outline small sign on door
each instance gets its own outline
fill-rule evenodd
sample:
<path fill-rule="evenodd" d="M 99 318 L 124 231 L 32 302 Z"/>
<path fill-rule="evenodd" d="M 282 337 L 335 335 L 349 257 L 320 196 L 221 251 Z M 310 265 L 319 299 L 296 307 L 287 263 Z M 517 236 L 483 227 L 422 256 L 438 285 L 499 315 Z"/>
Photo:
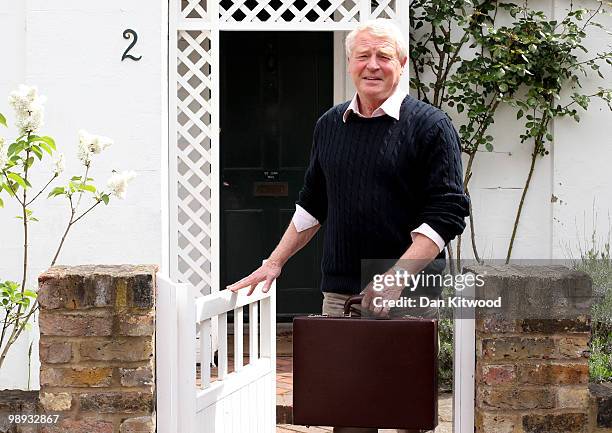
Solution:
<path fill-rule="evenodd" d="M 284 197 L 288 196 L 288 182 L 254 182 L 254 196 L 265 197 Z"/>

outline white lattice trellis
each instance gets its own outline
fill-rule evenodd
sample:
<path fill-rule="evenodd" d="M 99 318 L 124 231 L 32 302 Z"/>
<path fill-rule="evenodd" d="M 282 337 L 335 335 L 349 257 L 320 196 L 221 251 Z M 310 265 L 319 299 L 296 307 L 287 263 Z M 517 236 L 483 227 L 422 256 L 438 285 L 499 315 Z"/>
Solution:
<path fill-rule="evenodd" d="M 204 29 L 209 29 L 211 23 L 216 22 L 221 30 L 226 29 L 258 29 L 249 24 L 267 23 L 279 25 L 278 29 L 290 30 L 298 28 L 282 28 L 282 24 L 290 23 L 293 25 L 298 24 L 300 29 L 307 29 L 314 24 L 344 24 L 344 27 L 331 26 L 328 30 L 335 30 L 350 29 L 350 25 L 372 18 L 381 18 L 398 19 L 398 0 L 216 0 L 180 0 L 178 11 L 178 21 L 183 24 L 183 28 L 196 28 L 200 26 Z M 241 23 L 244 27 L 236 26 Z M 213 8 L 217 13 L 213 14 Z"/>
<path fill-rule="evenodd" d="M 175 154 L 177 181 L 176 185 L 177 203 L 176 215 L 177 221 L 177 268 L 181 281 L 189 282 L 203 293 L 209 292 L 212 286 L 211 273 L 213 260 L 211 248 L 212 232 L 211 219 L 214 206 L 211 199 L 212 186 L 209 180 L 213 161 L 211 153 L 211 114 L 213 110 L 211 103 L 211 78 L 212 64 L 210 32 L 194 31 L 179 31 L 177 41 L 177 93 L 176 97 L 177 111 L 176 127 L 177 135 Z"/>
<path fill-rule="evenodd" d="M 175 281 L 192 283 L 203 295 L 218 290 L 219 260 L 219 100 L 219 32 L 223 30 L 296 30 L 341 31 L 351 30 L 356 24 L 367 19 L 379 17 L 394 19 L 407 29 L 409 0 L 171 0 L 170 33 L 170 122 L 169 176 L 170 232 L 169 273 Z"/>
<path fill-rule="evenodd" d="M 331 0 L 324 2 L 317 0 L 287 1 L 275 0 L 238 0 L 236 1 L 220 1 L 220 22 L 322 22 L 358 22 L 359 6 L 359 0 Z M 230 6 L 225 9 L 224 5 Z"/>
<path fill-rule="evenodd" d="M 181 18 L 190 19 L 209 19 L 207 11 L 207 0 L 181 0 L 180 9 L 180 14 Z"/>
<path fill-rule="evenodd" d="M 396 19 L 397 13 L 396 1 L 403 1 L 401 0 L 377 0 L 372 2 L 372 9 L 370 17 L 373 18 L 381 18 Z"/>

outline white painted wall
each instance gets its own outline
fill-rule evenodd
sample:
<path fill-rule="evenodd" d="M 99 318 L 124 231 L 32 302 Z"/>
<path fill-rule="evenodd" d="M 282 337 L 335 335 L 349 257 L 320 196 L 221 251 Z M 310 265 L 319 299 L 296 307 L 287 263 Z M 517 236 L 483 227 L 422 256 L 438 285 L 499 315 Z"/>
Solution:
<path fill-rule="evenodd" d="M 552 206 L 552 235 L 551 248 L 553 258 L 563 258 L 567 256 L 566 250 L 570 246 L 577 255 L 579 241 L 584 245 L 586 239 L 590 238 L 593 228 L 600 239 L 609 241 L 612 227 L 612 173 L 610 165 L 612 161 L 612 114 L 605 103 L 596 99 L 590 107 L 588 113 L 580 112 L 581 120 L 578 124 L 568 119 L 557 121 L 554 125 L 556 138 L 551 160 L 551 183 L 552 192 L 558 199 Z M 610 46 L 612 37 L 601 30 L 594 28 L 593 35 L 585 44 L 590 56 Z M 583 80 L 583 91 L 589 93 L 596 91 L 598 87 L 612 87 L 612 72 L 609 66 L 604 70 L 605 81 L 598 78 L 589 80 Z M 612 29 L 612 17 L 608 15 L 600 15 L 597 20 L 606 25 L 607 29 Z M 555 15 L 560 17 L 565 1 L 555 3 Z M 567 93 L 572 93 L 568 88 Z"/>
<path fill-rule="evenodd" d="M 75 225 L 65 245 L 57 264 L 112 263 L 162 263 L 162 178 L 162 148 L 167 145 L 167 84 L 166 71 L 167 5 L 165 1 L 153 2 L 144 0 L 91 2 L 72 0 L 30 0 L 21 2 L 0 2 L 0 40 L 4 41 L 0 57 L 3 72 L 0 76 L 0 109 L 11 123 L 14 117 L 6 101 L 9 92 L 21 83 L 36 85 L 47 98 L 44 134 L 54 137 L 59 149 L 66 154 L 67 169 L 62 179 L 82 173 L 76 154 L 79 128 L 114 138 L 116 144 L 96 157 L 92 165 L 91 174 L 99 187 L 104 187 L 112 170 L 134 169 L 139 176 L 131 183 L 126 200 L 113 200 L 108 207 L 102 206 Z M 41 221 L 32 225 L 30 239 L 30 285 L 36 286 L 36 276 L 48 267 L 67 221 L 69 209 L 61 199 L 36 201 L 33 209 Z M 17 209 L 4 195 L 6 209 L 0 209 L 0 278 L 20 280 L 22 233 L 18 220 L 14 219 Z M 0 372 L 0 388 L 27 388 L 27 365 L 22 352 L 33 338 L 33 359 L 37 361 L 37 328 L 20 342 Z M 121 36 L 126 28 L 133 28 L 140 38 L 130 53 L 143 56 L 141 61 L 119 61 L 129 42 Z M 34 181 L 43 182 L 52 168 L 48 165 L 37 167 Z M 38 363 L 33 361 L 31 388 L 38 388 Z M 8 137 L 14 137 L 14 130 L 9 130 Z"/>

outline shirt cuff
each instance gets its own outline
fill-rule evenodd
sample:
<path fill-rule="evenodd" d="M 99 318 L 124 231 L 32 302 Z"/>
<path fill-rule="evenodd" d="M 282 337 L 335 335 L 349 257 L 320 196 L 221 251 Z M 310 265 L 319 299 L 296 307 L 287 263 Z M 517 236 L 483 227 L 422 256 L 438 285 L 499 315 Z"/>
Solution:
<path fill-rule="evenodd" d="M 292 221 L 297 231 L 300 232 L 306 230 L 319 224 L 319 221 L 298 204 L 296 204 L 296 210 L 292 219 Z"/>
<path fill-rule="evenodd" d="M 434 242 L 438 246 L 440 253 L 444 249 L 445 243 L 443 239 L 431 226 L 426 223 L 424 223 L 410 233 L 413 241 L 414 241 L 415 235 L 417 233 L 424 235 Z"/>

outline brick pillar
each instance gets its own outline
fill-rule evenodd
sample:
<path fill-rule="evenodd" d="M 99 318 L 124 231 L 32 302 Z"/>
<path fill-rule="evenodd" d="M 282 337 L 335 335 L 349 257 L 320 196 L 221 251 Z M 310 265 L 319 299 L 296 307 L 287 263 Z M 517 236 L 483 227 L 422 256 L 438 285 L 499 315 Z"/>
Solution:
<path fill-rule="evenodd" d="M 478 297 L 491 299 L 501 295 L 506 307 L 502 314 L 494 314 L 490 311 L 478 311 L 476 319 L 476 388 L 475 414 L 476 433 L 584 433 L 588 431 L 589 395 L 588 344 L 590 336 L 590 320 L 591 280 L 586 274 L 572 271 L 562 266 L 479 266 L 469 269 L 484 276 L 485 285 L 476 291 Z"/>
<path fill-rule="evenodd" d="M 42 429 L 43 433 L 151 433 L 155 431 L 154 357 L 155 281 L 156 266 L 147 265 L 93 266 L 55 266 L 39 277 L 41 386 L 40 403 L 47 413 L 59 413 L 58 424 L 48 424 Z"/>

